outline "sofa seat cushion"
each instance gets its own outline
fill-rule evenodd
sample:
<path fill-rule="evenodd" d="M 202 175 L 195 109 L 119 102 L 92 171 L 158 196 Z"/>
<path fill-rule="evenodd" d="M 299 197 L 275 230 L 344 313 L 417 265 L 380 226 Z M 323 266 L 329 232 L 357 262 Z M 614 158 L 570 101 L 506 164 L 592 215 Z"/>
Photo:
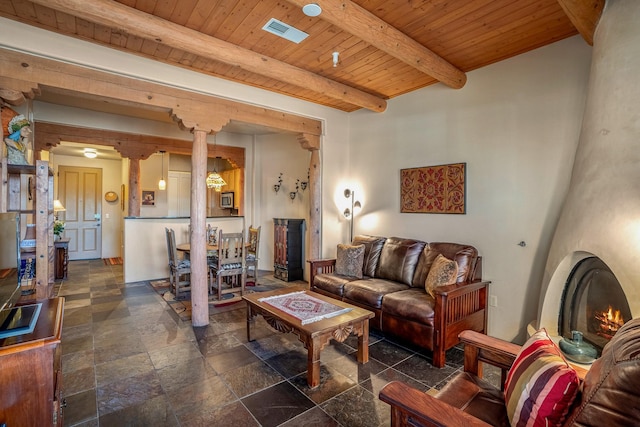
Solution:
<path fill-rule="evenodd" d="M 433 326 L 434 310 L 435 302 L 434 298 L 423 289 L 415 288 L 408 289 L 392 293 L 385 295 L 382 304 L 382 309 L 383 313 L 388 314 L 427 325 Z"/>
<path fill-rule="evenodd" d="M 484 380 L 466 372 L 462 372 L 453 378 L 437 395 L 438 399 L 467 413 L 493 426 L 501 426 L 508 427 L 510 426 L 504 402 L 504 396 L 502 392 Z"/>
<path fill-rule="evenodd" d="M 318 288 L 322 290 L 330 293 L 342 298 L 345 284 L 351 281 L 358 280 L 355 277 L 338 275 L 334 273 L 324 273 L 316 275 L 314 280 L 313 287 Z"/>
<path fill-rule="evenodd" d="M 408 285 L 392 281 L 374 278 L 369 278 L 365 280 L 357 280 L 344 284 L 344 298 L 361 303 L 374 308 L 380 308 L 382 303 L 383 297 L 388 294 L 408 289 Z"/>

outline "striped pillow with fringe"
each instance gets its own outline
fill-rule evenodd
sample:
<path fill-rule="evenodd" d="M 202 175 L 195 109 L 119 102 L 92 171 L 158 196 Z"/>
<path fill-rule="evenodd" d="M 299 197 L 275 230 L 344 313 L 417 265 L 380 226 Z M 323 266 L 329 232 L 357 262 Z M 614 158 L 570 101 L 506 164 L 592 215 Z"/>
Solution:
<path fill-rule="evenodd" d="M 544 328 L 535 333 L 524 345 L 518 354 L 512 367 L 508 374 L 505 385 L 505 398 L 508 417 L 512 427 L 539 426 L 561 426 L 567 415 L 570 407 L 576 396 L 579 386 L 579 379 L 577 373 L 567 362 L 549 336 Z"/>

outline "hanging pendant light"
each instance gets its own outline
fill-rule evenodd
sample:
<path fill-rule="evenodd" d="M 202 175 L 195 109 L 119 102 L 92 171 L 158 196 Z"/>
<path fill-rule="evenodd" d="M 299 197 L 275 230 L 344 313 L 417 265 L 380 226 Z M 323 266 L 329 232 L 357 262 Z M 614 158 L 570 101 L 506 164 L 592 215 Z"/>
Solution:
<path fill-rule="evenodd" d="M 214 164 L 214 171 L 208 174 L 206 181 L 207 188 L 213 188 L 217 192 L 221 192 L 221 187 L 227 185 L 226 181 L 218 174 L 216 164 L 217 166 L 217 159 L 220 157 L 216 157 Z"/>
<path fill-rule="evenodd" d="M 161 159 L 162 164 L 161 168 L 162 172 L 161 177 L 158 183 L 158 186 L 159 190 L 166 190 L 166 182 L 164 179 L 164 155 L 165 151 L 161 149 L 160 153 L 162 154 L 162 161 Z"/>

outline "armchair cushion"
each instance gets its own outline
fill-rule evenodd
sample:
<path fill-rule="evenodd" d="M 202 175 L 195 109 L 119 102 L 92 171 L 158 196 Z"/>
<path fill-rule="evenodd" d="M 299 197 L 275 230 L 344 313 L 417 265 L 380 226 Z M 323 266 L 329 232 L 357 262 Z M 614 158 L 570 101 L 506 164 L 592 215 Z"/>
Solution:
<path fill-rule="evenodd" d="M 579 379 L 577 373 L 567 362 L 561 354 L 558 348 L 549 337 L 545 329 L 541 329 L 537 332 L 527 341 L 518 354 L 505 382 L 505 400 L 507 408 L 507 413 L 512 426 L 536 425 L 534 426 L 560 426 L 566 417 L 570 407 L 576 396 L 579 385 Z"/>
<path fill-rule="evenodd" d="M 447 285 L 454 284 L 456 281 L 458 273 L 458 267 L 456 262 L 447 258 L 440 254 L 437 257 L 433 263 L 427 276 L 425 283 L 425 288 L 428 294 L 435 298 L 434 292 L 434 288 Z"/>
<path fill-rule="evenodd" d="M 335 269 L 335 273 L 339 275 L 349 276 L 359 278 L 359 279 L 363 277 L 363 267 L 365 247 L 364 245 L 352 246 L 353 245 L 337 244 L 337 255 Z"/>

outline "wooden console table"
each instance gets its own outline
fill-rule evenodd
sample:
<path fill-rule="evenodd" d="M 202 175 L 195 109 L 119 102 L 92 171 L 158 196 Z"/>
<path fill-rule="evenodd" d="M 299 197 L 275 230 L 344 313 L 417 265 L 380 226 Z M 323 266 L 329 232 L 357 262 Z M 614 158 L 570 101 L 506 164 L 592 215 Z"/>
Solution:
<path fill-rule="evenodd" d="M 0 339 L 0 421 L 0 425 L 15 426 L 48 426 L 59 427 L 63 425 L 62 412 L 64 404 L 62 398 L 61 334 L 64 303 L 64 298 L 38 300 L 42 305 L 33 333 Z M 27 304 L 35 301 L 26 301 Z"/>
<path fill-rule="evenodd" d="M 69 237 L 64 239 L 54 241 L 55 253 L 55 279 L 67 279 L 68 264 L 68 260 L 69 254 L 68 255 Z"/>

